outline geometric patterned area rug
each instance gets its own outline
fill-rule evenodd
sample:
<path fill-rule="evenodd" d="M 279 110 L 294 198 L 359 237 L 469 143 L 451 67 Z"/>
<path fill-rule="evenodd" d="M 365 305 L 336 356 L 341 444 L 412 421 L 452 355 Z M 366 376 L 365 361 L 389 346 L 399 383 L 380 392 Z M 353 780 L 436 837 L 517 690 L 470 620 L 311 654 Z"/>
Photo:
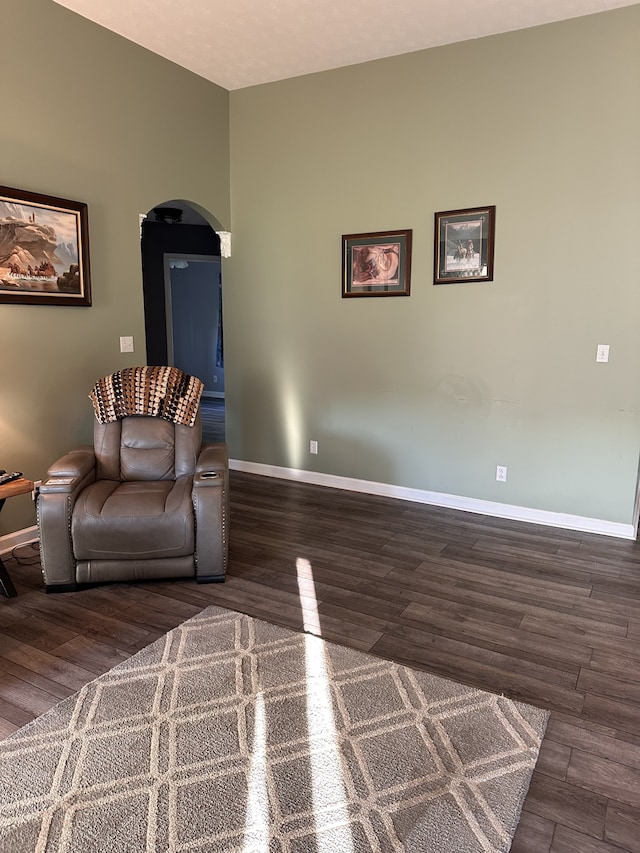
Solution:
<path fill-rule="evenodd" d="M 185 622 L 0 743 L 0 850 L 15 853 L 126 853 L 224 853 L 358 853 L 400 851 L 447 853 L 495 853 L 509 850 L 547 722 L 548 712 L 215 606 Z"/>

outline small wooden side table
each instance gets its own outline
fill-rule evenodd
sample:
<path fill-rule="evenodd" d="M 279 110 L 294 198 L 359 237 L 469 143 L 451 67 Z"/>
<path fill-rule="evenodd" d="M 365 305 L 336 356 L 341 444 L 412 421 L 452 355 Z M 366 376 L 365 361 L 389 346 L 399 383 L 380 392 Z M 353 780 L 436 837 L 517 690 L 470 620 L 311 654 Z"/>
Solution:
<path fill-rule="evenodd" d="M 21 478 L 0 486 L 0 512 L 7 498 L 33 491 L 34 483 L 29 479 Z M 15 597 L 17 593 L 13 583 L 3 562 L 0 556 L 0 591 L 7 597 Z"/>

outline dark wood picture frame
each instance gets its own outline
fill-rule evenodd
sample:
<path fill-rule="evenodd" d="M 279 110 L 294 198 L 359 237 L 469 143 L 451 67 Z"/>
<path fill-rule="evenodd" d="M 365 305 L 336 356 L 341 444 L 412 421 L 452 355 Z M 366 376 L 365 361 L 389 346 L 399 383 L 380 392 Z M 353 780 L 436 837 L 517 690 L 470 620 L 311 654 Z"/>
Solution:
<path fill-rule="evenodd" d="M 342 297 L 395 296 L 410 296 L 412 229 L 342 235 L 342 272 L 343 276 Z"/>
<path fill-rule="evenodd" d="M 435 213 L 434 281 L 434 285 L 461 282 L 477 282 L 492 281 L 494 273 L 495 217 L 496 206 L 486 206 Z"/>
<path fill-rule="evenodd" d="M 85 203 L 0 186 L 0 303 L 19 304 L 70 305 L 91 306 L 91 287 L 89 258 L 88 211 Z"/>

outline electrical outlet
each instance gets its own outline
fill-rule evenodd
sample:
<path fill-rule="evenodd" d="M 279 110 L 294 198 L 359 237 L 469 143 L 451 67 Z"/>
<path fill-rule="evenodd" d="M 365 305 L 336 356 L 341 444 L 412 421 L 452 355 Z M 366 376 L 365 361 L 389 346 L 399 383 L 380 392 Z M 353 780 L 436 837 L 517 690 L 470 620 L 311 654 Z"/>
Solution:
<path fill-rule="evenodd" d="M 132 336 L 120 336 L 120 353 L 130 352 L 134 352 L 134 340 Z"/>
<path fill-rule="evenodd" d="M 31 493 L 32 499 L 34 502 L 36 499 L 38 494 L 39 488 L 42 482 L 41 480 L 36 480 L 33 484 L 34 487 Z"/>
<path fill-rule="evenodd" d="M 309 447 L 309 452 L 312 454 L 318 454 L 318 441 L 316 440 L 310 440 Z"/>
<path fill-rule="evenodd" d="M 597 347 L 596 362 L 600 362 L 604 363 L 608 362 L 609 358 L 610 345 L 598 345 Z"/>
<path fill-rule="evenodd" d="M 496 469 L 496 480 L 500 482 L 507 482 L 507 467 L 498 465 Z"/>

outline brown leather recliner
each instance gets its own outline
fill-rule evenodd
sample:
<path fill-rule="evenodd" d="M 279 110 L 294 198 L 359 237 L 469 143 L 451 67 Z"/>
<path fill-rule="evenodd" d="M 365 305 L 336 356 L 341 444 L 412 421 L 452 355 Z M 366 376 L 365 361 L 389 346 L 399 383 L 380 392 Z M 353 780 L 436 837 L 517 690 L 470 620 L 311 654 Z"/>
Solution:
<path fill-rule="evenodd" d="M 221 582 L 225 579 L 228 551 L 228 457 L 225 443 L 203 444 L 200 414 L 192 427 L 159 418 L 139 415 L 125 417 L 110 423 L 94 423 L 94 447 L 88 446 L 69 452 L 48 469 L 48 479 L 40 485 L 37 506 L 42 569 L 47 592 L 70 591 L 84 584 L 166 578 L 195 577 L 198 582 Z"/>

